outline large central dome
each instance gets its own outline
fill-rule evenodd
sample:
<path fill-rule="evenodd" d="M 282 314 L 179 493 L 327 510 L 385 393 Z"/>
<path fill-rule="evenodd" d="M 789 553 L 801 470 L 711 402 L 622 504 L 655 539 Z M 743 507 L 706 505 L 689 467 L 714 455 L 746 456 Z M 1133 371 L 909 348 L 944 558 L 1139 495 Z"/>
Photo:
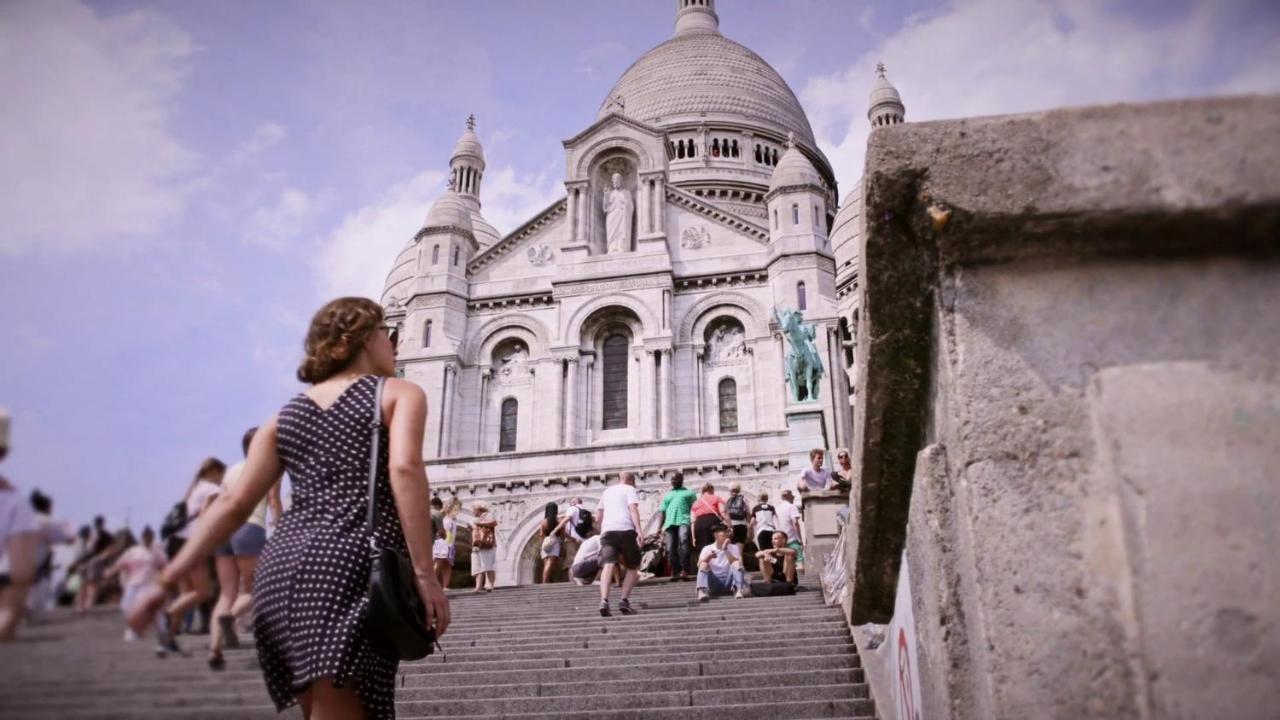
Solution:
<path fill-rule="evenodd" d="M 621 98 L 625 115 L 660 128 L 701 121 L 733 121 L 771 131 L 782 137 L 793 131 L 798 142 L 816 149 L 812 128 L 794 93 L 778 73 L 757 54 L 740 44 L 722 36 L 714 26 L 682 32 L 678 26 L 676 36 L 652 49 L 635 62 L 616 83 L 601 107 L 598 118 L 608 115 L 616 98 Z"/>

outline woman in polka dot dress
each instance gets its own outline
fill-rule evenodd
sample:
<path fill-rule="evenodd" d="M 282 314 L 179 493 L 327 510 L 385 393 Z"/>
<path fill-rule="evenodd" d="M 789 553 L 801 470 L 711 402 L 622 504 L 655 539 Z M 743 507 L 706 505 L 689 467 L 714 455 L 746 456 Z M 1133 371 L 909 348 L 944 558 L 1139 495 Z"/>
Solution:
<path fill-rule="evenodd" d="M 394 374 L 394 345 L 382 323 L 382 307 L 365 298 L 341 298 L 326 305 L 313 318 L 306 341 L 306 356 L 297 376 L 313 386 L 286 404 L 254 437 L 239 484 L 216 500 L 182 552 L 163 570 L 151 595 L 140 600 L 129 622 L 135 630 L 146 629 L 174 578 L 222 543 L 240 526 L 285 470 L 292 482 L 291 504 L 262 552 L 255 581 L 255 638 L 268 691 L 279 710 L 300 703 L 308 720 L 336 718 L 395 718 L 394 691 L 398 659 L 380 655 L 373 647 L 364 628 L 371 555 L 366 521 L 371 418 L 378 379 Z M 426 621 L 441 636 L 449 624 L 449 606 L 433 571 L 429 489 L 421 457 L 427 403 L 422 389 L 407 381 L 384 379 L 377 519 L 372 535 L 378 546 L 408 550 L 414 567 L 417 587 L 428 609 Z"/>

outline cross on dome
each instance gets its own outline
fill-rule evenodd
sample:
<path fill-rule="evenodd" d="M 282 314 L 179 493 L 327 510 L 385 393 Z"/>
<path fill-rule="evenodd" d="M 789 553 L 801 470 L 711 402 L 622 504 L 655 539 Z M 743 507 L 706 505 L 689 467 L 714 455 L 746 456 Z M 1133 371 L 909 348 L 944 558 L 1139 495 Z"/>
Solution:
<path fill-rule="evenodd" d="M 878 76 L 882 78 L 886 76 L 886 67 L 882 61 L 877 63 L 876 68 L 876 72 Z"/>
<path fill-rule="evenodd" d="M 466 126 L 468 130 L 474 131 L 476 124 L 476 119 L 473 113 L 469 115 L 466 121 Z"/>
<path fill-rule="evenodd" d="M 453 192 L 457 192 L 457 181 L 455 176 L 451 175 L 447 182 L 447 187 L 448 191 Z"/>

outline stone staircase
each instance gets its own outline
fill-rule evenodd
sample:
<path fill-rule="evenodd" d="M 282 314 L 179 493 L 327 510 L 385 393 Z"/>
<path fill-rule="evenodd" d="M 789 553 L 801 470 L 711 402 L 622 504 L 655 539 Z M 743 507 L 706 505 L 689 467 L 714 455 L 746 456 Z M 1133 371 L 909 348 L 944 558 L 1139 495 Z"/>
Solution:
<path fill-rule="evenodd" d="M 403 663 L 397 697 L 399 718 L 540 718 L 610 720 L 680 720 L 750 718 L 871 718 L 874 714 L 856 651 L 839 610 L 823 606 L 820 593 L 809 589 L 787 598 L 717 598 L 706 604 L 695 603 L 693 584 L 659 581 L 640 584 L 631 598 L 640 614 L 605 618 L 597 615 L 598 589 L 563 584 L 500 589 L 488 595 L 451 594 L 454 624 L 442 642 L 446 652 L 419 662 Z M 156 658 L 149 639 L 124 644 L 119 613 L 104 610 L 79 619 L 63 614 L 47 625 L 26 629 L 23 640 L 0 649 L 0 716 L 10 720 L 42 718 L 160 718 L 201 719 L 302 717 L 296 708 L 278 717 L 269 703 L 251 647 L 227 653 L 227 670 L 215 674 L 204 665 L 205 637 L 182 636 L 189 657 Z"/>

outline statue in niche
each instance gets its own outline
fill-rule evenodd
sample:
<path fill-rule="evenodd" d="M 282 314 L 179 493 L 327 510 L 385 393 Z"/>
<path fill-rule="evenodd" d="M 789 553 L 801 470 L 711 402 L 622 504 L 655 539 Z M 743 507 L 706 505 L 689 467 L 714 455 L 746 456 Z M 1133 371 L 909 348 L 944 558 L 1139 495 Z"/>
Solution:
<path fill-rule="evenodd" d="M 517 344 L 509 348 L 499 361 L 499 374 L 504 379 L 509 379 L 517 375 L 524 365 L 528 358 L 528 349 L 522 344 Z"/>
<path fill-rule="evenodd" d="M 713 362 L 724 362 L 739 359 L 746 355 L 745 335 L 741 328 L 731 324 L 723 324 L 716 327 L 711 336 L 709 356 Z"/>
<path fill-rule="evenodd" d="M 791 348 L 786 356 L 784 368 L 787 382 L 791 389 L 792 399 L 796 402 L 814 402 L 818 400 L 820 386 L 819 381 L 824 373 L 823 364 L 815 343 L 816 329 L 814 325 L 803 323 L 800 311 L 775 308 L 774 316 L 782 333 L 787 339 Z"/>
<path fill-rule="evenodd" d="M 622 177 L 618 172 L 611 175 L 611 188 L 605 190 L 603 196 L 603 206 L 605 220 L 607 253 L 615 253 L 630 252 L 632 245 L 632 221 L 634 213 L 634 203 L 630 193 L 622 184 Z"/>

